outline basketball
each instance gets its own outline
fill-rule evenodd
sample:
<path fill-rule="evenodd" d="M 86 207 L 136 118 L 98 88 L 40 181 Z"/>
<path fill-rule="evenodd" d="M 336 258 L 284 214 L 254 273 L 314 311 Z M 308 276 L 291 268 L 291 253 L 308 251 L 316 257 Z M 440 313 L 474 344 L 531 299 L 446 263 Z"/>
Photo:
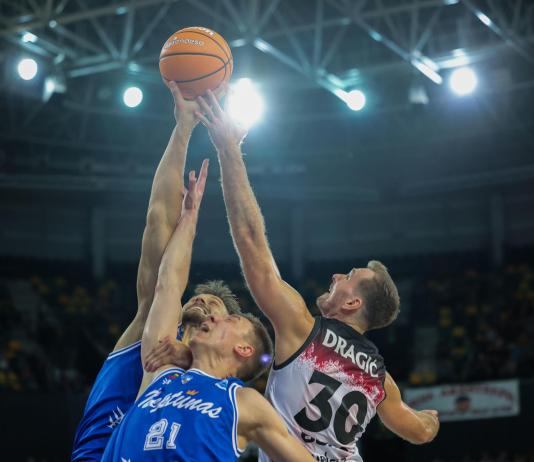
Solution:
<path fill-rule="evenodd" d="M 160 54 L 159 63 L 160 72 L 163 78 L 177 83 L 185 99 L 191 100 L 203 94 L 208 90 L 215 90 L 223 83 L 230 79 L 233 67 L 233 61 L 230 48 L 222 36 L 213 30 L 202 27 L 189 27 L 180 30 L 171 35 L 164 44 Z"/>

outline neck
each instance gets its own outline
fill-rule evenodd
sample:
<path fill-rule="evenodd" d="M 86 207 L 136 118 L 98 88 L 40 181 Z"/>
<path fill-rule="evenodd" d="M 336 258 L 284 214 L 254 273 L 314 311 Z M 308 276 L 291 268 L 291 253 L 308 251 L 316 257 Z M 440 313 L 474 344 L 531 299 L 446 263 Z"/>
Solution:
<path fill-rule="evenodd" d="M 359 333 L 363 335 L 366 331 L 366 330 L 363 323 L 361 321 L 353 319 L 348 319 L 336 316 L 332 316 L 336 319 L 348 325 Z"/>
<path fill-rule="evenodd" d="M 191 364 L 191 368 L 198 369 L 210 375 L 223 379 L 231 376 L 235 376 L 237 372 L 237 368 L 235 369 L 229 366 L 228 360 L 219 355 L 215 352 L 203 349 L 201 352 L 197 349 L 193 349 L 193 360 Z"/>

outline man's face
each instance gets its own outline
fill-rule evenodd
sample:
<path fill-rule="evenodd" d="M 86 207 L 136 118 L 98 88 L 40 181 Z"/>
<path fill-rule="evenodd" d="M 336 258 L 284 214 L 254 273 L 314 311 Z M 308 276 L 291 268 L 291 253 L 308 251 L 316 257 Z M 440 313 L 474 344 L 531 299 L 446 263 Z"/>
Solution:
<path fill-rule="evenodd" d="M 361 281 L 365 279 L 373 279 L 374 273 L 371 269 L 365 268 L 354 268 L 349 273 L 343 274 L 334 274 L 328 291 L 318 297 L 316 303 L 323 316 L 332 318 L 339 314 L 342 308 L 349 302 L 355 299 L 358 295 L 358 286 Z"/>
<path fill-rule="evenodd" d="M 212 314 L 219 315 L 227 315 L 228 313 L 223 301 L 219 297 L 209 294 L 200 294 L 192 297 L 183 307 L 183 323 L 191 325 L 199 325 L 206 320 L 208 316 Z"/>
<path fill-rule="evenodd" d="M 245 317 L 235 314 L 227 314 L 223 315 L 215 314 L 207 317 L 201 324 L 192 338 L 190 344 L 192 348 L 201 344 L 209 345 L 224 354 L 232 355 L 236 348 L 242 346 L 251 346 L 249 338 L 253 328 L 251 322 Z"/>

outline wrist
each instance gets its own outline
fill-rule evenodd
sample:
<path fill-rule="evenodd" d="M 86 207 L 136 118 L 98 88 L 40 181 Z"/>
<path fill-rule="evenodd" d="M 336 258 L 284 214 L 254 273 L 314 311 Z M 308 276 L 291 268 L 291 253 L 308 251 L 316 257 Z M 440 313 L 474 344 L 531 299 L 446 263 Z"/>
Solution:
<path fill-rule="evenodd" d="M 237 158 L 241 158 L 242 156 L 241 148 L 240 147 L 241 143 L 226 143 L 217 148 L 219 155 L 233 157 Z"/>
<path fill-rule="evenodd" d="M 190 134 L 198 123 L 200 121 L 193 115 L 186 115 L 182 114 L 175 118 L 177 128 L 182 131 Z"/>

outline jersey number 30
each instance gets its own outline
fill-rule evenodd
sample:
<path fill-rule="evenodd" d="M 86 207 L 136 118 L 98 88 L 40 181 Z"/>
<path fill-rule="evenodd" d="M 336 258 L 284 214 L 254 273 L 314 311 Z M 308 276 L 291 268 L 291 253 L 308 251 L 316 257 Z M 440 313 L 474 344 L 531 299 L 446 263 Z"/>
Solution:
<path fill-rule="evenodd" d="M 367 413 L 367 400 L 364 394 L 355 390 L 349 392 L 343 397 L 339 406 L 335 413 L 333 420 L 333 427 L 337 440 L 342 444 L 348 444 L 352 442 L 357 434 L 362 431 L 361 423 L 363 423 Z M 308 403 L 318 408 L 320 412 L 320 417 L 316 420 L 311 420 L 306 413 L 306 407 L 299 411 L 294 417 L 296 422 L 305 430 L 312 432 L 319 432 L 325 430 L 331 423 L 334 412 L 329 401 L 341 384 L 342 383 L 325 374 L 315 370 L 310 379 L 309 384 L 318 383 L 325 387 Z M 351 407 L 356 404 L 358 407 L 356 420 L 357 422 L 348 432 L 346 429 L 346 423 Z"/>

